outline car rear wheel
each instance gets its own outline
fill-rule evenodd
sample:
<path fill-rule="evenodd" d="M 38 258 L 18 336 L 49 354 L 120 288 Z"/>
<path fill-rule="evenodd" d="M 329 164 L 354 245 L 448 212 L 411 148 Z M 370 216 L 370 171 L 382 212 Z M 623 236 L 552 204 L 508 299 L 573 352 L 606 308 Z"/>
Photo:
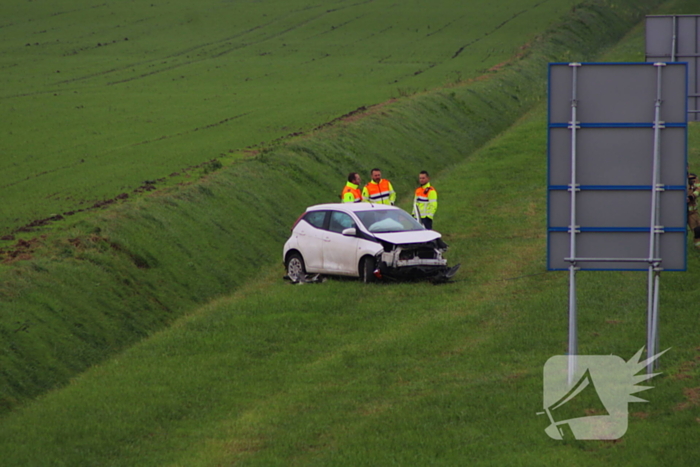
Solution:
<path fill-rule="evenodd" d="M 367 256 L 362 259 L 360 265 L 360 277 L 363 282 L 366 283 L 374 282 L 375 280 L 374 269 L 375 271 L 375 259 L 371 257 Z"/>
<path fill-rule="evenodd" d="M 288 257 L 286 267 L 287 275 L 292 282 L 301 282 L 305 279 L 306 273 L 304 261 L 302 257 L 299 253 L 293 253 Z"/>

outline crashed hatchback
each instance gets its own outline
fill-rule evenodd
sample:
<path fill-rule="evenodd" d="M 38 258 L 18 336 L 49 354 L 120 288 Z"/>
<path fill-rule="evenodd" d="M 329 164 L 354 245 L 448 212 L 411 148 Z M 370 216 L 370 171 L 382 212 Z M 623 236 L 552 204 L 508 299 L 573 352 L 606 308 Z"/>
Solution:
<path fill-rule="evenodd" d="M 293 282 L 306 282 L 323 275 L 360 277 L 365 283 L 380 279 L 426 279 L 436 282 L 447 281 L 458 271 L 459 265 L 449 268 L 443 254 L 448 249 L 438 232 L 427 230 L 409 214 L 398 207 L 366 203 L 350 203 L 346 204 L 322 204 L 309 207 L 297 220 L 292 228 L 292 234 L 284 245 L 283 258 L 288 278 Z"/>

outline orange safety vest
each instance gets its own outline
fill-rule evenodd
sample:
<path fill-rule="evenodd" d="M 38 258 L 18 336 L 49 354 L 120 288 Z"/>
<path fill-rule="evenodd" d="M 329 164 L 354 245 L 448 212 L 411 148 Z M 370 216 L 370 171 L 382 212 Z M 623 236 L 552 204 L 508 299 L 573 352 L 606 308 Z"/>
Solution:
<path fill-rule="evenodd" d="M 392 194 L 394 194 L 393 188 L 388 180 L 381 178 L 379 183 L 370 182 L 364 187 L 367 191 L 367 195 L 364 200 L 373 203 L 390 205 L 392 202 Z"/>
<path fill-rule="evenodd" d="M 422 218 L 427 217 L 432 219 L 434 216 L 437 209 L 437 192 L 434 187 L 430 186 L 430 183 L 426 183 L 426 185 L 418 187 L 415 192 L 414 202 L 418 211 L 418 215 Z"/>
<path fill-rule="evenodd" d="M 354 184 L 350 182 L 346 182 L 346 184 L 341 193 L 341 202 L 362 202 L 362 195 L 358 185 Z M 345 196 L 348 194 L 351 194 L 353 198 L 351 201 L 348 196 Z"/>

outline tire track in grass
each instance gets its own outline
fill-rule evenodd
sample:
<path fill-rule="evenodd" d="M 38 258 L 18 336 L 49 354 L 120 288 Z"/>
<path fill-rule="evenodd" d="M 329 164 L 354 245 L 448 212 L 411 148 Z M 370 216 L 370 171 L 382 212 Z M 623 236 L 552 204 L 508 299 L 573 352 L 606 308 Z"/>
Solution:
<path fill-rule="evenodd" d="M 475 39 L 461 47 L 453 54 L 452 59 L 456 58 L 467 48 L 487 37 L 491 35 L 516 18 L 521 15 L 529 12 L 535 9 L 550 0 L 543 0 L 532 7 L 521 11 L 513 15 L 509 18 L 498 25 L 493 29 L 482 36 L 482 37 Z"/>
<path fill-rule="evenodd" d="M 219 40 L 190 47 L 163 57 L 158 57 L 153 59 L 135 62 L 119 67 L 57 82 L 52 85 L 57 86 L 91 79 L 125 71 L 133 68 L 173 59 L 211 47 L 210 51 L 205 51 L 209 56 L 195 60 L 191 60 L 159 69 L 148 73 L 144 73 L 138 76 L 110 82 L 105 85 L 109 86 L 129 82 L 186 66 L 217 58 L 240 49 L 256 45 L 300 28 L 324 16 L 333 11 L 338 11 L 343 8 L 329 10 L 299 23 L 280 32 L 274 33 L 259 40 L 241 44 L 231 47 L 231 42 L 254 32 L 262 30 L 283 19 L 273 20 Z M 59 89 L 50 89 L 48 90 L 3 96 L 0 99 L 8 99 L 55 93 Z M 95 46 L 88 49 L 95 49 L 100 46 Z M 223 51 L 215 52 L 223 47 Z"/>
<path fill-rule="evenodd" d="M 251 112 L 247 112 L 224 119 L 218 122 L 199 127 L 189 130 L 172 134 L 166 135 L 153 139 L 130 144 L 130 146 L 137 146 L 182 136 L 190 134 L 198 131 L 203 130 L 214 128 L 227 123 L 234 120 L 247 116 L 251 114 Z"/>
<path fill-rule="evenodd" d="M 481 37 L 477 37 L 458 49 L 449 59 L 456 59 L 464 50 L 481 41 L 487 38 L 506 25 L 518 17 L 526 13 L 530 12 L 549 1 L 550 0 L 543 0 L 531 7 L 518 12 L 496 26 L 490 31 L 484 33 Z M 431 63 L 427 68 L 418 69 L 412 73 L 406 74 L 392 81 L 388 82 L 388 84 L 396 84 L 407 78 L 419 75 L 431 69 L 439 66 L 445 63 L 447 60 L 440 61 Z M 426 37 L 429 37 L 448 28 L 454 23 L 468 15 L 464 15 L 456 19 L 447 23 L 437 31 L 427 34 Z"/>
<path fill-rule="evenodd" d="M 361 5 L 371 3 L 375 0 L 369 0 L 341 8 L 331 9 L 309 18 L 279 32 L 268 35 L 258 40 L 239 44 L 231 47 L 231 41 L 243 37 L 256 31 L 262 30 L 283 19 L 273 20 L 261 25 L 256 26 L 245 31 L 223 39 L 193 47 L 164 57 L 137 63 L 87 76 L 64 81 L 56 84 L 62 84 L 106 75 L 115 72 L 124 71 L 131 68 L 165 60 L 169 60 L 210 47 L 210 50 L 205 52 L 208 56 L 195 60 L 191 60 L 159 69 L 133 77 L 106 83 L 110 86 L 125 83 L 152 76 L 164 72 L 219 58 L 230 53 L 263 43 L 282 36 L 305 26 L 324 17 L 331 13 Z M 334 28 L 334 30 L 367 15 L 365 14 L 349 20 Z M 217 48 L 223 50 L 216 52 Z"/>
<path fill-rule="evenodd" d="M 306 39 L 309 39 L 317 37 L 338 31 L 341 28 L 351 23 L 367 16 L 369 15 L 367 14 L 363 14 L 342 23 L 336 26 L 331 26 L 331 29 L 319 33 L 309 37 Z"/>
<path fill-rule="evenodd" d="M 327 10 L 327 13 L 330 13 L 354 7 L 371 3 L 372 3 L 376 0 L 367 0 L 359 2 L 343 7 L 340 7 L 332 9 Z"/>
<path fill-rule="evenodd" d="M 144 61 L 136 62 L 119 67 L 55 83 L 56 86 L 91 79 L 125 71 L 131 68 L 138 67 L 166 60 L 170 60 L 211 47 L 210 51 L 204 51 L 209 56 L 196 60 L 192 60 L 162 68 L 137 76 L 109 82 L 105 85 L 110 86 L 130 82 L 187 66 L 218 58 L 233 52 L 277 38 L 303 27 L 332 13 L 375 2 L 373 0 L 355 3 L 344 7 L 330 9 L 298 23 L 277 33 L 273 33 L 256 41 L 248 42 L 231 47 L 231 42 L 252 33 L 269 27 L 275 23 L 280 21 L 297 11 L 291 12 L 281 18 L 253 27 L 242 32 L 219 40 L 191 47 L 166 56 Z M 0 97 L 2 99 L 31 96 L 58 92 L 55 89 L 31 93 L 27 93 Z M 334 28 L 337 29 L 368 14 L 363 14 Z M 308 7 L 300 11 L 308 10 L 314 7 Z M 223 50 L 216 52 L 217 48 Z"/>
<path fill-rule="evenodd" d="M 450 26 L 456 22 L 461 20 L 468 15 L 465 15 L 467 14 L 463 15 L 462 15 L 457 18 L 450 21 L 435 31 L 430 33 L 426 35 L 426 37 L 430 37 L 439 33 L 446 29 Z"/>
<path fill-rule="evenodd" d="M 55 12 L 47 16 L 54 17 L 72 13 L 85 11 L 88 10 L 101 8 L 107 6 L 107 3 L 103 3 L 101 4 L 95 5 L 83 8 L 79 8 L 71 10 Z M 20 23 L 13 22 L 4 24 L 0 24 L 0 29 L 8 27 L 16 26 Z M 27 23 L 36 22 L 38 18 L 33 18 L 25 21 L 22 23 Z"/>
<path fill-rule="evenodd" d="M 132 68 L 147 65 L 165 60 L 171 60 L 187 54 L 192 53 L 210 46 L 231 41 L 249 34 L 270 24 L 272 22 L 262 25 L 256 26 L 240 33 L 220 40 L 199 45 L 161 57 L 132 63 L 119 67 L 66 80 L 56 82 L 52 86 L 58 86 L 66 84 L 74 83 L 125 71 Z M 107 85 L 111 85 L 129 81 L 177 68 L 186 65 L 197 63 L 213 57 L 208 57 L 198 60 L 193 60 L 174 66 L 167 67 L 150 73 L 143 74 L 138 77 L 107 83 Z M 48 90 L 4 96 L 0 96 L 0 99 L 6 99 L 32 96 L 59 92 L 58 88 Z M 66 88 L 59 91 L 65 92 Z M 96 46 L 91 48 L 98 48 Z"/>
<path fill-rule="evenodd" d="M 372 33 L 365 37 L 356 40 L 352 42 L 352 44 L 356 44 L 370 39 L 378 35 L 384 34 L 386 32 L 390 30 L 395 26 L 391 25 L 379 31 L 375 32 Z"/>

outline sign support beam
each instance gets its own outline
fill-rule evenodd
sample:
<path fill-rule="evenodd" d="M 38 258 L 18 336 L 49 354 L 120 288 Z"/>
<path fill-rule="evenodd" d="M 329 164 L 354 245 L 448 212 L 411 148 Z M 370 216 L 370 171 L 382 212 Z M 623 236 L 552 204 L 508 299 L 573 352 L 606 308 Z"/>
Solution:
<path fill-rule="evenodd" d="M 577 322 L 576 267 L 576 235 L 577 231 L 576 220 L 576 193 L 578 189 L 576 171 L 576 150 L 577 144 L 576 139 L 578 126 L 577 115 L 577 71 L 581 63 L 571 63 L 572 75 L 571 118 L 569 125 L 571 132 L 571 175 L 569 188 L 570 194 L 570 221 L 569 228 L 570 240 L 569 251 L 571 259 L 569 269 L 569 326 L 568 349 L 568 385 L 573 385 L 576 369 L 576 357 L 578 353 L 577 336 Z"/>
<path fill-rule="evenodd" d="M 658 262 L 654 258 L 658 256 L 660 248 L 660 236 L 663 232 L 663 226 L 660 226 L 659 199 L 663 186 L 659 184 L 660 176 L 660 131 L 664 126 L 661 120 L 662 90 L 662 70 L 665 65 L 662 61 L 654 64 L 657 70 L 657 83 L 654 118 L 654 140 L 652 173 L 651 212 L 649 251 L 648 289 L 647 322 L 647 358 L 653 357 L 657 352 L 659 301 L 660 277 L 661 269 Z M 657 359 L 647 366 L 647 373 L 651 374 L 659 364 Z M 675 20 L 674 22 L 674 37 L 675 35 Z"/>

